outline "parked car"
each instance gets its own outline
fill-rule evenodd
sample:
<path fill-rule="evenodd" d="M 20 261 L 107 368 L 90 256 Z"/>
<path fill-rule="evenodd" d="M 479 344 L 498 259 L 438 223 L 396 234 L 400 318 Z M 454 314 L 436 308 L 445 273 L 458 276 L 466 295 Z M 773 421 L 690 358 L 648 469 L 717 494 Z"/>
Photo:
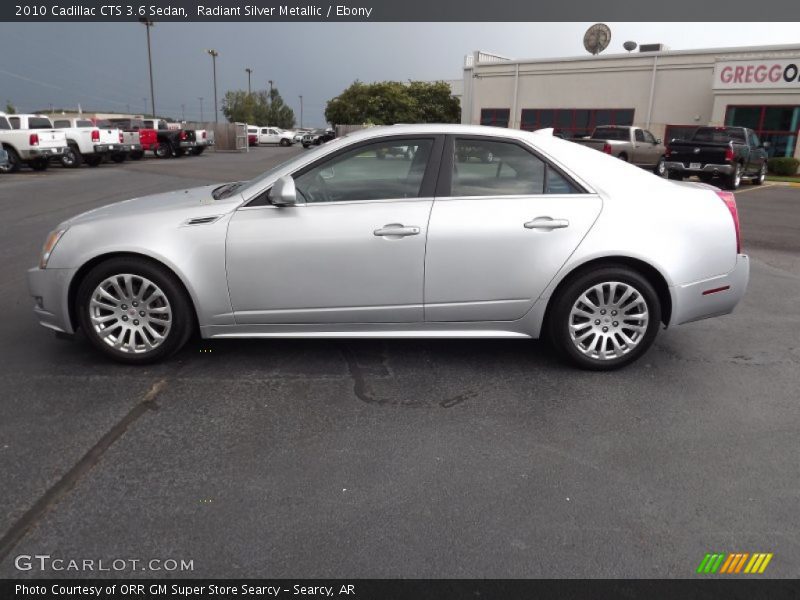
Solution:
<path fill-rule="evenodd" d="M 90 166 L 95 167 L 102 163 L 105 157 L 121 153 L 124 161 L 125 154 L 129 151 L 127 146 L 123 142 L 123 135 L 117 127 L 100 127 L 88 119 L 78 118 L 55 118 L 50 120 L 54 128 L 62 130 L 66 136 L 68 147 L 60 158 L 61 164 L 67 168 L 76 168 L 85 162 Z"/>
<path fill-rule="evenodd" d="M 302 140 L 306 133 L 307 133 L 311 130 L 305 129 L 298 129 L 294 132 L 293 139 L 293 143 L 302 143 Z"/>
<path fill-rule="evenodd" d="M 138 131 L 127 131 L 120 129 L 122 144 L 123 148 L 127 148 L 127 150 L 122 150 L 112 153 L 111 158 L 116 162 L 122 162 L 127 158 L 134 160 L 140 160 L 144 155 L 144 151 L 140 142 L 140 137 Z M 94 120 L 95 125 L 102 128 L 110 128 L 117 127 L 106 118 L 101 120 Z"/>
<path fill-rule="evenodd" d="M 258 130 L 258 144 L 274 144 L 282 146 L 290 146 L 294 143 L 293 138 L 293 133 L 285 132 L 279 128 L 273 127 L 260 127 Z"/>
<path fill-rule="evenodd" d="M 67 148 L 66 137 L 62 131 L 55 130 L 47 117 L 39 115 L 10 115 L 0 112 L 0 140 L 2 147 L 8 154 L 9 167 L 6 169 L 10 172 L 18 172 L 22 165 L 26 164 L 35 170 L 45 170 L 49 165 L 50 158 L 59 158 Z"/>
<path fill-rule="evenodd" d="M 305 149 L 313 145 L 319 145 L 335 138 L 335 131 L 331 129 L 316 129 L 305 134 L 302 139 L 302 144 Z"/>
<path fill-rule="evenodd" d="M 571 141 L 600 151 L 654 172 L 662 177 L 665 173 L 665 147 L 661 139 L 656 138 L 650 131 L 638 127 L 609 125 L 596 127 L 589 138 L 573 139 Z"/>
<path fill-rule="evenodd" d="M 195 147 L 191 149 L 191 153 L 195 155 L 200 155 L 209 147 L 213 146 L 215 143 L 214 131 L 202 129 L 200 130 L 195 130 L 196 143 Z"/>
<path fill-rule="evenodd" d="M 754 131 L 746 127 L 699 127 L 689 140 L 673 140 L 669 142 L 666 154 L 666 168 L 671 179 L 682 179 L 687 176 L 696 175 L 704 182 L 709 182 L 715 177 L 721 177 L 723 187 L 729 190 L 736 190 L 743 179 L 748 179 L 755 185 L 760 185 L 765 181 L 767 172 L 768 143 L 762 143 Z"/>
<path fill-rule="evenodd" d="M 196 145 L 194 131 L 169 128 L 167 122 L 162 119 L 139 119 L 113 118 L 109 121 L 125 131 L 138 132 L 143 151 L 152 151 L 157 158 L 169 158 L 175 156 L 181 156 Z"/>
<path fill-rule="evenodd" d="M 168 356 L 181 348 L 196 328 L 204 338 L 363 337 L 550 338 L 557 349 L 581 367 L 600 370 L 620 367 L 642 357 L 660 328 L 730 313 L 744 295 L 749 273 L 748 257 L 742 253 L 735 196 L 704 184 L 659 179 L 627 163 L 543 132 L 456 125 L 408 125 L 365 129 L 288 160 L 254 179 L 142 197 L 93 210 L 59 224 L 46 240 L 37 266 L 27 273 L 35 313 L 46 328 L 70 334 L 80 327 L 94 346 L 108 356 L 127 363 L 148 363 Z M 460 147 L 482 145 L 493 157 L 489 163 L 457 160 Z M 386 147 L 413 147 L 413 160 L 376 158 Z"/>

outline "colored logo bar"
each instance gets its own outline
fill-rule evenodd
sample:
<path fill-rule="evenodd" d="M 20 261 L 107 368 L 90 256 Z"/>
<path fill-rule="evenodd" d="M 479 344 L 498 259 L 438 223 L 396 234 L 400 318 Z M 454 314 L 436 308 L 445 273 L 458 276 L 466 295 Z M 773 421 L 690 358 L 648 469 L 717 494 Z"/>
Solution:
<path fill-rule="evenodd" d="M 764 573 L 774 553 L 706 553 L 696 571 L 699 574 L 759 574 Z"/>

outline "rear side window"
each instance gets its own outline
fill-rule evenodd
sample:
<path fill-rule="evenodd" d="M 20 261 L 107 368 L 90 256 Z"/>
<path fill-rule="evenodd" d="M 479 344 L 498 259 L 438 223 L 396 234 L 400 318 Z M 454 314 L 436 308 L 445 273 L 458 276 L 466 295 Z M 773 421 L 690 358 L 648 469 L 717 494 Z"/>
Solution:
<path fill-rule="evenodd" d="M 645 141 L 645 137 L 643 132 L 644 131 L 636 129 L 638 130 L 635 130 L 635 137 L 636 141 L 640 142 L 644 142 Z"/>
<path fill-rule="evenodd" d="M 29 129 L 51 129 L 52 125 L 49 120 L 50 119 L 39 117 L 32 117 L 28 119 L 28 123 Z"/>
<path fill-rule="evenodd" d="M 576 187 L 566 178 L 542 160 L 517 144 L 506 142 L 456 138 L 454 148 L 451 196 L 474 197 L 488 197 L 521 195 L 566 194 L 580 193 Z"/>
<path fill-rule="evenodd" d="M 68 120 L 56 120 L 52 125 L 56 128 L 69 128 L 70 124 Z"/>
<path fill-rule="evenodd" d="M 607 127 L 603 128 L 596 128 L 592 135 L 592 139 L 600 139 L 620 141 L 625 141 L 629 140 L 629 131 L 624 129 Z"/>
<path fill-rule="evenodd" d="M 20 129 L 21 122 L 19 117 L 10 117 L 9 120 L 13 129 Z"/>
<path fill-rule="evenodd" d="M 94 127 L 93 123 L 89 120 L 77 120 L 76 123 L 76 127 Z"/>

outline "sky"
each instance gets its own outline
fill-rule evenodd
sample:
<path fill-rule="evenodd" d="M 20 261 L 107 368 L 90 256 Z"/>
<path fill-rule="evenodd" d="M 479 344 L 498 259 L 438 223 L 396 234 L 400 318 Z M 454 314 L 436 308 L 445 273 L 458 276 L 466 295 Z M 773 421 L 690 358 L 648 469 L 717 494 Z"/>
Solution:
<path fill-rule="evenodd" d="M 205 49 L 216 48 L 219 105 L 226 90 L 247 89 L 246 67 L 252 68 L 252 89 L 268 89 L 270 79 L 299 119 L 300 95 L 304 97 L 304 126 L 324 126 L 324 104 L 354 81 L 461 79 L 464 56 L 477 49 L 486 50 L 514 58 L 539 58 L 583 55 L 582 37 L 588 23 L 163 23 L 151 28 L 156 112 L 162 116 L 199 120 L 201 96 L 205 120 L 213 120 L 212 63 Z M 0 23 L 0 108 L 9 100 L 20 112 L 56 107 L 75 108 L 79 104 L 86 111 L 149 112 L 150 100 L 145 26 L 133 23 Z M 675 50 L 735 46 L 798 43 L 798 23 L 608 23 L 613 33 L 607 53 L 623 52 L 622 43 L 628 40 L 644 43 L 663 43 Z"/>

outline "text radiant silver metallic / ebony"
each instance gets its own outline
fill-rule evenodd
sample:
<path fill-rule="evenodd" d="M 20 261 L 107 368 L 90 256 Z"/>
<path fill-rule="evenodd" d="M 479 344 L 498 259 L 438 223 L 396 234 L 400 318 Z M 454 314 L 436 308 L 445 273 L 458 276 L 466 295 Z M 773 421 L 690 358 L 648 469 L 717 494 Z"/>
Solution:
<path fill-rule="evenodd" d="M 87 212 L 61 224 L 47 239 L 39 266 L 29 271 L 29 286 L 41 325 L 69 334 L 81 327 L 96 348 L 121 361 L 139 363 L 162 359 L 180 348 L 196 328 L 203 337 L 549 337 L 559 351 L 584 368 L 611 369 L 634 361 L 651 345 L 660 324 L 675 325 L 731 312 L 745 292 L 749 271 L 748 257 L 740 251 L 738 215 L 733 194 L 705 185 L 668 181 L 594 150 L 552 136 L 550 131 L 531 132 L 451 125 L 405 125 L 362 130 L 303 154 L 250 181 L 203 187 L 129 200 Z"/>

